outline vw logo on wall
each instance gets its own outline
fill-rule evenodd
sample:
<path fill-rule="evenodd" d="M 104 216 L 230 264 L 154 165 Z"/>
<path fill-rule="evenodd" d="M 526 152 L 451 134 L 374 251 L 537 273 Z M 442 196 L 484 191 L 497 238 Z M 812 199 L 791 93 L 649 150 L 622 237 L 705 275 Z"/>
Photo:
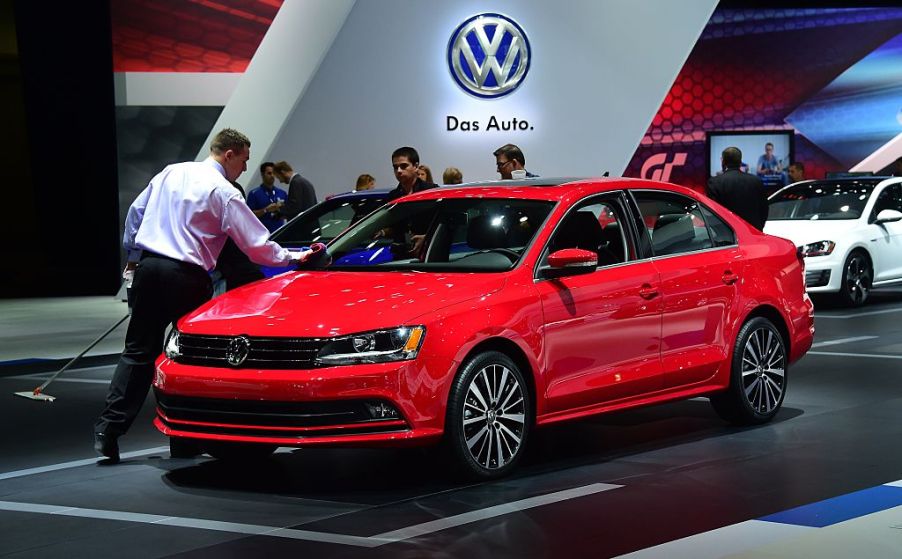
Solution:
<path fill-rule="evenodd" d="M 513 92 L 522 82 L 528 72 L 530 64 L 530 44 L 523 29 L 516 22 L 504 15 L 493 13 L 484 13 L 469 18 L 458 27 L 452 35 L 448 47 L 448 64 L 455 81 L 467 92 L 476 96 L 486 98 L 498 98 Z"/>
<path fill-rule="evenodd" d="M 239 336 L 229 341 L 226 351 L 226 359 L 229 364 L 233 366 L 239 366 L 245 361 L 249 353 L 249 341 L 247 337 Z"/>

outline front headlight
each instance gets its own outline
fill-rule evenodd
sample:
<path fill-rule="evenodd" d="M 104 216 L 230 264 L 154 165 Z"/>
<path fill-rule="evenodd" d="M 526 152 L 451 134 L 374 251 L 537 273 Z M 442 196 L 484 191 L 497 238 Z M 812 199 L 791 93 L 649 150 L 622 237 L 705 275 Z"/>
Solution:
<path fill-rule="evenodd" d="M 164 347 L 164 354 L 168 359 L 173 360 L 180 356 L 181 356 L 179 340 L 179 332 L 173 328 L 168 337 Z"/>
<path fill-rule="evenodd" d="M 823 256 L 831 254 L 835 247 L 835 242 L 825 240 L 801 246 L 799 249 L 803 257 Z"/>
<path fill-rule="evenodd" d="M 374 363 L 408 360 L 416 358 L 425 336 L 425 329 L 422 325 L 361 333 L 339 338 L 332 339 L 318 352 L 315 363 L 319 365 L 340 365 Z"/>

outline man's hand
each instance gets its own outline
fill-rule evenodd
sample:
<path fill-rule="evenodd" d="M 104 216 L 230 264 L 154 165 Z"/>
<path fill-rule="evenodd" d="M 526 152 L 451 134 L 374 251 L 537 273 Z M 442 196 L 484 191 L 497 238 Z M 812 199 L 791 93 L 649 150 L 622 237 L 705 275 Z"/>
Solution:
<path fill-rule="evenodd" d="M 295 261 L 299 267 L 308 268 L 315 265 L 328 265 L 331 261 L 331 257 L 326 249 L 326 245 L 322 243 L 315 243 L 310 246 L 308 250 L 298 253 L 298 257 Z"/>
<path fill-rule="evenodd" d="M 413 243 L 413 247 L 411 251 L 411 254 L 422 261 L 425 257 L 423 249 L 424 249 L 424 245 L 425 235 L 422 234 L 418 235 L 411 235 L 411 242 Z"/>

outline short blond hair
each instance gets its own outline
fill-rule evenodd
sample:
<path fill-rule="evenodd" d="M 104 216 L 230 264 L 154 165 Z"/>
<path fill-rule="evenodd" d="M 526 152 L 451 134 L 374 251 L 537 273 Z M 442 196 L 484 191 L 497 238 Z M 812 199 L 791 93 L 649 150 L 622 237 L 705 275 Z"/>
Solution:
<path fill-rule="evenodd" d="M 463 179 L 462 172 L 458 168 L 454 167 L 447 167 L 443 173 L 443 184 L 461 184 Z"/>
<path fill-rule="evenodd" d="M 229 150 L 240 152 L 246 148 L 250 149 L 251 143 L 247 136 L 236 130 L 229 128 L 225 128 L 215 135 L 211 143 L 210 149 L 212 153 L 219 155 Z"/>
<path fill-rule="evenodd" d="M 283 160 L 278 162 L 274 164 L 273 169 L 275 173 L 280 173 L 293 172 L 293 168 L 288 162 Z"/>

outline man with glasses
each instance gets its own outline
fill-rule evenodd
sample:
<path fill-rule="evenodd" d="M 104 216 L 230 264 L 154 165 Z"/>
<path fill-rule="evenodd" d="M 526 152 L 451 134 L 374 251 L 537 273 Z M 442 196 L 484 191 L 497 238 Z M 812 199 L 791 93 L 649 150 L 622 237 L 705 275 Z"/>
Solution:
<path fill-rule="evenodd" d="M 518 146 L 511 144 L 507 144 L 492 152 L 496 159 L 496 168 L 500 175 L 502 180 L 530 178 L 539 176 L 529 172 L 525 168 L 525 156 Z"/>

